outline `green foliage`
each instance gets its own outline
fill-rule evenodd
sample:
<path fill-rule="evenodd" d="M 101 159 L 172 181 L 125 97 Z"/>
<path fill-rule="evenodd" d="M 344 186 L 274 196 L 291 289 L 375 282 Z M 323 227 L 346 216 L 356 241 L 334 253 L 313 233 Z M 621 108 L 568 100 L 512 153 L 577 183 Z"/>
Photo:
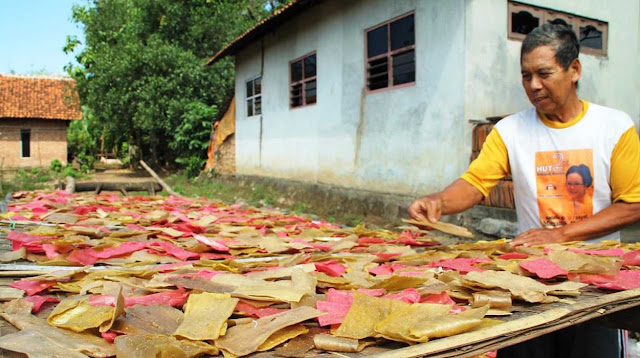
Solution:
<path fill-rule="evenodd" d="M 192 178 L 197 177 L 204 167 L 206 159 L 202 159 L 200 156 L 194 156 L 187 158 L 180 158 L 176 159 L 176 163 L 177 162 L 184 165 L 184 173 L 188 176 L 186 177 Z"/>
<path fill-rule="evenodd" d="M 62 170 L 61 175 L 62 178 L 67 178 L 65 177 L 70 176 L 76 179 L 81 178 L 83 174 L 76 169 L 70 166 L 67 166 Z"/>
<path fill-rule="evenodd" d="M 296 202 L 293 208 L 293 211 L 298 214 L 306 213 L 309 208 L 310 207 L 306 204 L 301 202 Z"/>
<path fill-rule="evenodd" d="M 67 130 L 67 136 L 68 150 L 72 157 L 76 158 L 81 163 L 90 166 L 95 162 L 94 154 L 97 153 L 98 147 L 98 141 L 101 131 L 101 127 L 99 121 L 86 108 L 82 120 L 73 121 L 72 120 Z"/>
<path fill-rule="evenodd" d="M 275 195 L 273 191 L 261 185 L 255 185 L 252 189 L 248 197 L 249 202 L 255 205 L 261 202 L 267 205 L 271 206 L 275 204 L 275 198 L 274 200 Z"/>
<path fill-rule="evenodd" d="M 63 167 L 61 162 L 57 159 L 53 159 L 55 160 L 52 160 L 49 167 L 50 169 L 51 170 L 57 173 L 61 172 L 62 168 Z"/>
<path fill-rule="evenodd" d="M 3 183 L 3 188 L 4 192 L 23 190 L 34 190 L 46 188 L 46 182 L 51 180 L 52 178 L 48 171 L 37 168 L 34 168 L 27 172 L 23 169 L 19 169 L 12 179 L 5 183 Z"/>
<path fill-rule="evenodd" d="M 69 36 L 64 51 L 71 54 L 84 46 L 75 56 L 79 65 L 67 65 L 67 71 L 76 81 L 81 102 L 86 109 L 83 121 L 74 122 L 70 128 L 70 151 L 75 155 L 95 153 L 99 150 L 116 152 L 127 143 L 127 153 L 146 160 L 149 164 L 166 165 L 178 164 L 192 173 L 197 166 L 202 166 L 212 122 L 220 105 L 233 94 L 234 72 L 232 59 L 226 58 L 211 66 L 204 66 L 205 61 L 237 36 L 288 1 L 260 0 L 194 0 L 186 1 L 164 0 L 89 0 L 86 4 L 73 6 L 73 20 L 84 26 L 85 42 Z M 201 158 L 200 164 L 193 158 Z"/>
<path fill-rule="evenodd" d="M 195 177 L 203 170 L 207 157 L 207 150 L 210 140 L 212 119 L 217 115 L 217 106 L 209 106 L 200 102 L 192 102 L 187 105 L 186 111 L 182 116 L 182 121 L 178 126 L 173 140 L 169 145 L 177 154 L 176 162 L 182 164 L 186 174 L 190 177 Z"/>

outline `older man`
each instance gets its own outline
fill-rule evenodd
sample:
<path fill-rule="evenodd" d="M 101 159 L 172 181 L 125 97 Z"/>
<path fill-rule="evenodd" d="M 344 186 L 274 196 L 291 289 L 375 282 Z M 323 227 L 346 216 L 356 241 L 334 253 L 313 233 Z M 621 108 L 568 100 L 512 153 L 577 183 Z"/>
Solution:
<path fill-rule="evenodd" d="M 409 208 L 409 215 L 416 220 L 427 219 L 435 223 L 443 215 L 461 212 L 480 202 L 500 179 L 510 174 L 513 180 L 519 234 L 513 241 L 514 246 L 584 240 L 619 239 L 619 230 L 640 220 L 640 143 L 632 119 L 623 112 L 578 99 L 577 86 L 582 70 L 579 58 L 579 43 L 574 32 L 565 26 L 546 24 L 533 30 L 523 42 L 521 50 L 521 64 L 522 84 L 533 107 L 505 118 L 498 123 L 488 137 L 479 156 L 462 176 L 442 191 L 415 200 Z M 518 345 L 499 352 L 499 357 L 620 357 L 616 331 L 582 326 L 542 337 L 530 347 L 522 350 Z M 591 181 L 580 180 L 568 169 L 578 166 L 591 177 Z"/>

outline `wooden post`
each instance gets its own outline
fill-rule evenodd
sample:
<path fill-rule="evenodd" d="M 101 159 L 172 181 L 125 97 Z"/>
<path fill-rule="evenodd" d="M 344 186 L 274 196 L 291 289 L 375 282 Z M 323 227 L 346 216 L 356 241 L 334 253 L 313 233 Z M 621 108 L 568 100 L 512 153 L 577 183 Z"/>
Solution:
<path fill-rule="evenodd" d="M 140 163 L 161 186 L 171 195 L 179 197 L 184 197 L 172 190 L 170 186 L 163 181 L 143 160 L 140 160 Z"/>
<path fill-rule="evenodd" d="M 67 176 L 65 179 L 66 182 L 65 191 L 72 194 L 75 193 L 76 189 L 76 183 L 74 178 L 70 176 Z"/>
<path fill-rule="evenodd" d="M 1 158 L 0 159 L 0 194 L 4 194 L 3 189 L 3 167 L 4 157 L 3 157 Z"/>

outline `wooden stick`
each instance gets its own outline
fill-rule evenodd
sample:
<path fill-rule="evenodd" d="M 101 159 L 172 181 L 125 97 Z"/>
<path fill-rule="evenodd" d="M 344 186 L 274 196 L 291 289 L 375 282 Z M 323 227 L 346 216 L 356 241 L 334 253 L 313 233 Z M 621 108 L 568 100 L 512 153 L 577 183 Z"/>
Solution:
<path fill-rule="evenodd" d="M 170 186 L 163 181 L 155 172 L 155 171 L 150 168 L 143 160 L 140 160 L 140 164 L 145 168 L 156 181 L 171 195 L 179 197 L 183 197 L 183 196 L 176 192 L 172 190 Z"/>
<path fill-rule="evenodd" d="M 474 236 L 468 229 L 463 227 L 448 223 L 440 222 L 433 223 L 427 220 L 421 221 L 414 220 L 402 219 L 403 222 L 421 227 L 429 227 L 449 234 L 467 238 L 473 238 Z"/>

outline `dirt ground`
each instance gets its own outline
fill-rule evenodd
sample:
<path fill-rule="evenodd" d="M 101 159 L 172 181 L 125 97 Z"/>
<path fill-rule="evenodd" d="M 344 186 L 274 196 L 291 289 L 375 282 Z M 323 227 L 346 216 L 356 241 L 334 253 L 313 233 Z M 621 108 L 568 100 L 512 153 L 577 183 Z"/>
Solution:
<path fill-rule="evenodd" d="M 154 180 L 149 173 L 143 170 L 138 171 L 134 171 L 127 169 L 109 169 L 102 171 L 96 171 L 90 178 L 78 181 L 89 181 L 112 182 L 141 182 L 152 181 Z"/>

